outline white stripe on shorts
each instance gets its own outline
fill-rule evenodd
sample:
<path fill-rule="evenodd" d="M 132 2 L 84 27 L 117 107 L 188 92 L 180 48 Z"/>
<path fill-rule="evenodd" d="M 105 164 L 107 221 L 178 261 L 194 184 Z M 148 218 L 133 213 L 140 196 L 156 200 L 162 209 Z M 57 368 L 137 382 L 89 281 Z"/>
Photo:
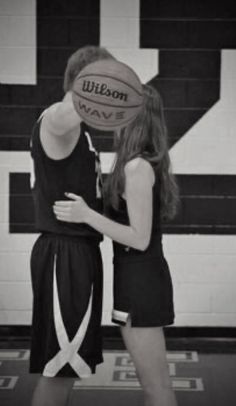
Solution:
<path fill-rule="evenodd" d="M 76 334 L 71 342 L 69 340 L 62 317 L 60 307 L 57 284 L 56 273 L 56 265 L 57 257 L 55 254 L 54 260 L 54 264 L 53 289 L 53 302 L 54 320 L 56 333 L 59 345 L 61 349 L 59 351 L 46 365 L 43 372 L 43 375 L 49 377 L 55 377 L 57 374 L 66 363 L 69 363 L 79 377 L 83 378 L 91 376 L 91 369 L 78 353 L 80 347 L 82 343 L 86 333 L 91 314 L 92 301 L 93 295 L 93 288 L 91 288 L 91 292 L 88 306 L 85 314 Z"/>

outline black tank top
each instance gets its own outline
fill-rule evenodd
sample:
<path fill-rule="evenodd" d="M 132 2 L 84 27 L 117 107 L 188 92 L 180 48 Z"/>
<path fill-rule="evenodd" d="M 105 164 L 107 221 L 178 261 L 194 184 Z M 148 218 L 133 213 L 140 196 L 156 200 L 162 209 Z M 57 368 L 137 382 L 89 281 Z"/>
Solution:
<path fill-rule="evenodd" d="M 35 209 L 35 223 L 37 232 L 46 232 L 91 238 L 99 241 L 103 240 L 101 234 L 85 224 L 63 222 L 56 219 L 53 210 L 53 205 L 56 200 L 67 200 L 64 192 L 70 192 L 82 196 L 89 206 L 95 210 L 101 212 L 102 208 L 101 174 L 99 157 L 92 144 L 88 128 L 83 122 L 81 125 L 81 132 L 77 143 L 70 155 L 63 159 L 55 160 L 48 157 L 43 148 L 40 139 L 40 132 L 41 118 L 33 128 L 31 140 L 31 154 L 32 160 L 31 181 L 31 185 Z"/>
<path fill-rule="evenodd" d="M 163 257 L 162 236 L 161 224 L 160 211 L 160 186 L 157 174 L 156 174 L 154 183 L 153 188 L 153 206 L 152 227 L 151 236 L 149 245 L 145 251 L 137 250 L 123 245 L 113 241 L 114 259 L 116 260 L 120 258 L 128 258 L 132 259 L 133 257 L 141 259 L 152 257 Z M 109 208 L 108 213 L 109 217 L 118 222 L 125 225 L 130 225 L 127 207 L 126 200 L 120 197 L 118 211 L 113 208 Z"/>

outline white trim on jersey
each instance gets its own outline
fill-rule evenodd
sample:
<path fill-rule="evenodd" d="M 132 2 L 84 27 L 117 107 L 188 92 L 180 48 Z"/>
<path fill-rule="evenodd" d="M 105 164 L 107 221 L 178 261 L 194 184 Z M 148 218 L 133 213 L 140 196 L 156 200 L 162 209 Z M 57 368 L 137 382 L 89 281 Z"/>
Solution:
<path fill-rule="evenodd" d="M 57 257 L 55 254 L 54 260 L 54 264 L 53 289 L 53 305 L 55 329 L 59 345 L 61 349 L 59 351 L 46 365 L 42 374 L 47 377 L 55 377 L 57 374 L 66 363 L 69 363 L 73 369 L 80 378 L 85 378 L 91 376 L 91 370 L 89 366 L 81 357 L 78 352 L 85 336 L 90 318 L 91 314 L 92 301 L 93 295 L 93 288 L 91 288 L 91 292 L 88 306 L 83 319 L 80 325 L 76 334 L 71 342 L 69 340 L 62 317 L 61 312 L 58 293 L 56 274 L 56 265 Z"/>
<path fill-rule="evenodd" d="M 129 313 L 121 311 L 120 311 L 113 309 L 112 312 L 112 318 L 113 320 L 118 322 L 127 323 L 127 320 L 129 316 Z"/>
<path fill-rule="evenodd" d="M 43 110 L 38 119 L 37 122 L 39 122 L 43 116 L 44 116 L 48 109 L 47 107 L 45 110 Z"/>
<path fill-rule="evenodd" d="M 86 130 L 85 133 L 84 131 L 86 137 L 88 141 L 89 146 L 89 150 L 95 153 L 96 156 L 98 156 L 98 153 L 95 149 L 92 142 L 90 135 Z"/>
<path fill-rule="evenodd" d="M 32 190 L 34 188 L 36 179 L 35 174 L 35 170 L 34 161 L 31 155 L 30 156 L 30 186 Z"/>
<path fill-rule="evenodd" d="M 89 147 L 89 150 L 95 154 L 96 160 L 95 169 L 97 174 L 96 185 L 96 196 L 97 198 L 101 198 L 102 196 L 100 183 L 102 179 L 101 171 L 101 167 L 100 163 L 99 154 L 94 147 L 90 136 L 88 132 L 86 130 L 84 133 L 87 139 Z"/>
<path fill-rule="evenodd" d="M 30 158 L 30 186 L 32 190 L 34 188 L 36 179 L 35 174 L 35 168 L 34 161 L 31 155 Z M 38 119 L 37 122 L 41 121 L 40 120 L 44 115 L 48 109 L 45 109 L 41 114 Z M 32 138 L 30 141 L 30 149 L 32 149 Z"/>

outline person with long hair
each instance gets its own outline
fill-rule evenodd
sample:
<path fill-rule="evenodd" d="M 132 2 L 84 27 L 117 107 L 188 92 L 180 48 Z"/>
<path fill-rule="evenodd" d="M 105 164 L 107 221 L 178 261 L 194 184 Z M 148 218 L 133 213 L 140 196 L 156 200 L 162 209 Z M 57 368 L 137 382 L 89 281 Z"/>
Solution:
<path fill-rule="evenodd" d="M 111 174 L 107 176 L 106 187 L 106 216 L 101 215 L 87 205 L 81 197 L 71 193 L 66 194 L 72 201 L 56 201 L 54 205 L 54 212 L 57 219 L 63 222 L 86 223 L 113 240 L 114 260 L 114 307 L 112 313 L 112 321 L 121 325 L 121 332 L 126 346 L 131 356 L 144 392 L 145 406 L 176 406 L 176 401 L 169 375 L 163 326 L 170 325 L 174 322 L 173 287 L 169 268 L 163 252 L 161 224 L 164 220 L 173 218 L 176 212 L 178 201 L 178 189 L 174 176 L 171 171 L 167 139 L 167 131 L 164 117 L 162 101 L 158 92 L 151 85 L 144 85 L 144 99 L 142 111 L 133 122 L 114 136 L 116 157 Z"/>

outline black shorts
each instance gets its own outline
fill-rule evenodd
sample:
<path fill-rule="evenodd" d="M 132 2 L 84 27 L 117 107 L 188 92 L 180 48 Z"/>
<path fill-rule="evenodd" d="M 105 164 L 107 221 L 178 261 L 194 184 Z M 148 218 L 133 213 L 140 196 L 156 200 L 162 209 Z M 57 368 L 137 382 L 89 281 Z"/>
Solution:
<path fill-rule="evenodd" d="M 150 257 L 139 255 L 132 255 L 114 256 L 114 283 L 113 288 L 114 292 L 114 305 L 112 313 L 112 322 L 119 324 L 126 324 L 128 316 L 130 316 L 132 327 L 159 327 L 173 324 L 174 320 L 173 289 L 171 277 L 169 270 L 168 264 L 163 256 Z"/>
<path fill-rule="evenodd" d="M 30 373 L 40 373 L 48 377 L 63 376 L 84 378 L 95 372 L 96 365 L 103 361 L 102 354 L 101 316 L 102 312 L 102 289 L 103 285 L 102 274 L 102 265 L 100 249 L 97 243 L 83 238 L 48 234 L 43 234 L 37 240 L 32 250 L 31 257 L 31 271 L 33 295 L 33 312 L 31 342 Z"/>

